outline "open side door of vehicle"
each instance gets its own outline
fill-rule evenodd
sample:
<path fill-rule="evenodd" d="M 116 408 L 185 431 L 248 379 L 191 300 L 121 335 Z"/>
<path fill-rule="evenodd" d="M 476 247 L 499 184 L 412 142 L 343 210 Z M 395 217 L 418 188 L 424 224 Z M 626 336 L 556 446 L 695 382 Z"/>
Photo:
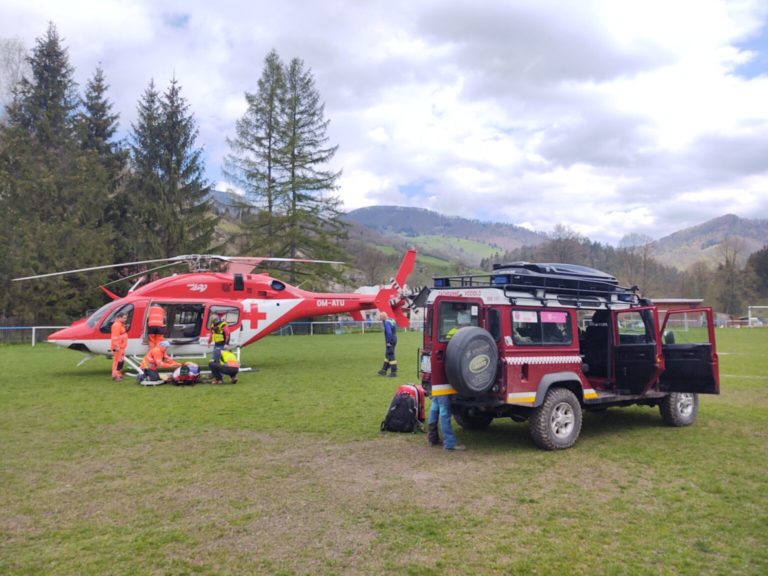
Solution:
<path fill-rule="evenodd" d="M 668 311 L 662 329 L 663 339 L 662 350 L 665 360 L 666 370 L 661 374 L 659 386 L 661 391 L 719 394 L 719 371 L 715 340 L 712 310 L 708 308 Z"/>
<path fill-rule="evenodd" d="M 622 393 L 633 394 L 643 394 L 656 382 L 661 370 L 661 363 L 658 358 L 658 344 L 656 334 L 656 312 L 654 307 L 642 307 L 629 310 L 616 312 L 614 355 L 615 376 L 617 387 Z"/>

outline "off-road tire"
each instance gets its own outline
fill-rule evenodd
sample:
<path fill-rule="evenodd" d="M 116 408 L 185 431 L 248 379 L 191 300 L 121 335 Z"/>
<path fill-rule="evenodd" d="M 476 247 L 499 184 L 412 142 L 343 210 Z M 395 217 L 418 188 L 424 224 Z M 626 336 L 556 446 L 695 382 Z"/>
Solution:
<path fill-rule="evenodd" d="M 496 342 L 488 332 L 480 327 L 471 326 L 459 329 L 453 336 L 446 347 L 445 358 L 445 370 L 448 381 L 462 396 L 474 396 L 486 393 L 495 384 L 498 367 L 498 351 Z"/>
<path fill-rule="evenodd" d="M 453 414 L 455 420 L 463 429 L 470 430 L 482 430 L 489 427 L 494 418 L 493 415 L 475 411 L 469 408 L 461 408 L 454 411 Z"/>
<path fill-rule="evenodd" d="M 543 403 L 533 411 L 530 421 L 530 432 L 535 444 L 544 450 L 558 450 L 570 448 L 578 439 L 582 424 L 582 410 L 578 399 L 573 392 L 564 388 L 551 388 L 547 393 Z"/>
<path fill-rule="evenodd" d="M 690 425 L 694 423 L 697 417 L 698 409 L 698 394 L 694 393 L 673 392 L 663 398 L 659 407 L 661 416 L 664 423 L 670 426 L 681 427 Z"/>

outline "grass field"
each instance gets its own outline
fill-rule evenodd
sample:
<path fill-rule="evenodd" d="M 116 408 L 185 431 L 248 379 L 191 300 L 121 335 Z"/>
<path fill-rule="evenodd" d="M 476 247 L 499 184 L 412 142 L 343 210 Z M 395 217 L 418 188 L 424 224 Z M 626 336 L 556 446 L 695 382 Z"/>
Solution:
<path fill-rule="evenodd" d="M 100 357 L 76 368 L 80 355 L 45 345 L 0 347 L 0 574 L 360 574 L 433 575 L 570 574 L 767 574 L 768 568 L 768 329 L 718 330 L 723 394 L 702 397 L 698 422 L 690 428 L 665 428 L 656 409 L 630 408 L 585 415 L 582 436 L 573 449 L 547 453 L 534 447 L 525 424 L 503 421 L 482 432 L 457 432 L 469 450 L 460 454 L 427 448 L 422 435 L 379 434 L 378 428 L 397 383 L 414 380 L 419 334 L 401 334 L 398 355 L 403 376 L 397 380 L 375 376 L 384 352 L 381 334 L 271 337 L 243 351 L 244 360 L 259 370 L 243 374 L 238 385 L 145 388 L 130 382 L 111 382 L 108 361 Z"/>

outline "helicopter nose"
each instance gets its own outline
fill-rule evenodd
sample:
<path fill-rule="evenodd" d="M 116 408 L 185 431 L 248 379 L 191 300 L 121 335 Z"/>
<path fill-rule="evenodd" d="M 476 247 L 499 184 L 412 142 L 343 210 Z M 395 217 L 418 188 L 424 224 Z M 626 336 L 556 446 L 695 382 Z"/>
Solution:
<path fill-rule="evenodd" d="M 48 336 L 47 341 L 57 346 L 74 350 L 85 352 L 90 352 L 90 348 L 84 343 L 80 328 L 79 327 L 71 326 L 57 331 Z"/>

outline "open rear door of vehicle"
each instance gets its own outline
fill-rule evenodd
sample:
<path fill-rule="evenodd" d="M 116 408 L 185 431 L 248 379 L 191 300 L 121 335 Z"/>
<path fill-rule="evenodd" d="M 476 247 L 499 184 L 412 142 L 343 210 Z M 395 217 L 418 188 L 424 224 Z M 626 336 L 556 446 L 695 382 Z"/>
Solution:
<path fill-rule="evenodd" d="M 662 328 L 663 340 L 662 350 L 665 360 L 665 369 L 660 378 L 660 390 L 672 392 L 685 392 L 719 394 L 719 371 L 712 311 L 708 308 L 668 311 Z"/>

